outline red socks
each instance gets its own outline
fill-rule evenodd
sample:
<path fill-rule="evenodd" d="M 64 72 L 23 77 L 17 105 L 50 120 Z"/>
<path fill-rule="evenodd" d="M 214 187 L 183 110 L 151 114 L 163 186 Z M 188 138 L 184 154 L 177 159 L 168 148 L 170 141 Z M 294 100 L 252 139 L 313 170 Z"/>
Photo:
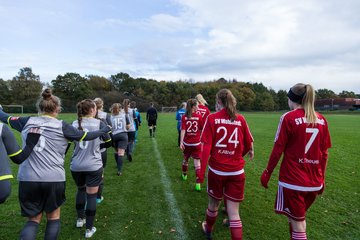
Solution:
<path fill-rule="evenodd" d="M 211 232 L 213 230 L 213 226 L 215 223 L 218 213 L 218 211 L 212 211 L 208 209 L 207 208 L 206 215 L 206 224 L 208 229 L 207 230 Z"/>
<path fill-rule="evenodd" d="M 229 221 L 230 223 L 231 239 L 234 240 L 242 240 L 242 224 L 241 220 L 231 220 Z"/>

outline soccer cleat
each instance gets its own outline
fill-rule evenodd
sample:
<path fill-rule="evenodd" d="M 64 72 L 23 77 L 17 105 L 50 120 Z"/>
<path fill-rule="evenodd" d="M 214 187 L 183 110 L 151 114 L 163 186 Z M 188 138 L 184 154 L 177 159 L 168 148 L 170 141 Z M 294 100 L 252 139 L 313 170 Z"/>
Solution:
<path fill-rule="evenodd" d="M 186 174 L 182 174 L 182 180 L 186 181 L 187 179 L 187 175 Z"/>
<path fill-rule="evenodd" d="M 202 230 L 205 235 L 207 240 L 212 240 L 212 236 L 211 231 L 208 231 L 207 229 L 207 225 L 205 221 L 203 221 L 202 224 Z"/>
<path fill-rule="evenodd" d="M 104 199 L 104 198 L 102 195 L 101 198 L 97 198 L 96 201 L 97 204 L 100 204 Z"/>
<path fill-rule="evenodd" d="M 196 191 L 201 191 L 201 184 L 200 183 L 196 183 L 195 188 Z"/>
<path fill-rule="evenodd" d="M 76 226 L 77 228 L 81 228 L 85 225 L 86 221 L 85 217 L 84 219 L 82 218 L 78 218 L 76 222 Z"/>
<path fill-rule="evenodd" d="M 94 227 L 92 227 L 91 231 L 90 229 L 86 229 L 85 234 L 85 238 L 91 238 L 94 234 L 96 232 L 96 228 Z"/>
<path fill-rule="evenodd" d="M 132 155 L 130 154 L 129 153 L 128 158 L 129 162 L 132 162 Z"/>
<path fill-rule="evenodd" d="M 121 170 L 120 172 L 119 170 L 117 173 L 117 176 L 121 176 L 122 174 Z"/>

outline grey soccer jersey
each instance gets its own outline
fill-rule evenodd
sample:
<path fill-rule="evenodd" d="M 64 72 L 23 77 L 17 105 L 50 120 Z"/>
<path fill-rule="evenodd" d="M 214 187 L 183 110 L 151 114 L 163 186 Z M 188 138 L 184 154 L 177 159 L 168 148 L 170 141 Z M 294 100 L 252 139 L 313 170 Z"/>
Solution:
<path fill-rule="evenodd" d="M 130 108 L 128 110 L 128 114 L 127 114 L 129 119 L 130 125 L 130 129 L 129 127 L 128 132 L 135 132 L 136 130 L 135 126 L 135 122 L 136 114 L 134 109 Z"/>
<path fill-rule="evenodd" d="M 7 123 L 13 128 L 20 132 L 24 143 L 26 142 L 26 137 L 30 128 L 40 128 L 40 133 L 41 135 L 37 145 L 33 150 L 29 157 L 19 166 L 18 179 L 20 181 L 43 182 L 61 182 L 65 181 L 64 159 L 68 141 L 78 140 L 93 140 L 109 130 L 108 126 L 100 131 L 86 133 L 77 129 L 63 121 L 46 115 L 37 117 L 12 117 L 0 110 L 0 121 Z"/>
<path fill-rule="evenodd" d="M 97 117 L 102 120 L 105 121 L 106 124 L 111 125 L 110 115 L 107 113 L 103 111 L 98 110 Z"/>
<path fill-rule="evenodd" d="M 129 124 L 129 120 L 127 116 L 124 111 L 122 111 L 117 115 L 111 115 L 110 120 L 111 118 L 112 131 L 113 135 L 118 134 L 123 132 L 127 132 L 126 127 L 127 124 Z"/>
<path fill-rule="evenodd" d="M 100 146 L 101 140 L 99 137 L 91 141 L 75 141 L 75 148 L 73 153 L 72 160 L 70 165 L 70 169 L 77 172 L 86 171 L 95 171 L 100 169 L 103 165 L 101 158 Z M 82 129 L 87 132 L 88 131 L 94 131 L 98 130 L 106 124 L 104 122 L 98 119 L 92 118 L 82 118 L 81 125 Z M 102 137 L 101 135 L 102 140 L 106 142 L 111 140 L 110 135 L 106 133 Z M 78 120 L 73 122 L 73 127 L 77 128 L 79 127 Z"/>

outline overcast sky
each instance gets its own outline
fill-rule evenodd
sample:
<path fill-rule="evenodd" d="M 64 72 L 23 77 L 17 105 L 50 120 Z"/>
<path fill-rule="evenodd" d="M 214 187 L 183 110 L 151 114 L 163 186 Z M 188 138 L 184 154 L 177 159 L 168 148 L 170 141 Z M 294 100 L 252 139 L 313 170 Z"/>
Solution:
<path fill-rule="evenodd" d="M 141 77 L 173 81 L 191 79 L 198 81 L 207 81 L 221 78 L 250 82 L 261 82 L 266 86 L 275 90 L 287 89 L 297 82 L 310 83 L 315 89 L 326 88 L 338 93 L 344 90 L 360 93 L 360 0 L 306 0 L 300 1 L 278 0 L 112 0 L 10 0 L 0 0 L 0 78 L 10 79 L 18 74 L 20 68 L 31 67 L 34 73 L 40 76 L 41 81 L 48 82 L 68 72 L 76 72 L 83 76 L 93 74 L 107 77 L 120 72 L 127 72 L 133 77 Z"/>

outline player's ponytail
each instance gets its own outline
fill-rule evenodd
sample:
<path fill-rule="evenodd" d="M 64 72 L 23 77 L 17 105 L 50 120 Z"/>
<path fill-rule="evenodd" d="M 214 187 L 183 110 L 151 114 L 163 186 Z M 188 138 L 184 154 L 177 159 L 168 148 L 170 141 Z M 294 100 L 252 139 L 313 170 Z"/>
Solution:
<path fill-rule="evenodd" d="M 200 103 L 202 105 L 208 105 L 207 101 L 206 101 L 202 95 L 203 94 L 197 94 L 195 97 L 195 98 L 199 104 Z"/>
<path fill-rule="evenodd" d="M 47 88 L 46 90 L 45 88 L 41 94 L 41 96 L 38 100 L 36 104 L 37 109 L 39 113 L 47 114 L 58 113 L 60 112 L 61 108 L 61 102 L 59 98 L 52 94 L 52 93 L 51 89 Z"/>
<path fill-rule="evenodd" d="M 290 100 L 295 103 L 299 104 L 304 108 L 305 116 L 306 119 L 308 124 L 315 124 L 317 120 L 317 116 L 315 110 L 314 104 L 315 100 L 315 92 L 312 86 L 308 84 L 299 83 L 290 88 L 290 89 L 287 95 Z"/>
<path fill-rule="evenodd" d="M 217 98 L 225 109 L 230 117 L 230 118 L 233 122 L 236 118 L 236 112 L 237 114 L 236 105 L 237 103 L 235 98 L 232 93 L 229 89 L 221 89 L 217 94 L 216 96 Z"/>
<path fill-rule="evenodd" d="M 124 99 L 123 102 L 123 107 L 126 114 L 128 114 L 128 112 L 130 101 L 129 99 Z"/>
<path fill-rule="evenodd" d="M 187 102 L 186 107 L 186 111 L 185 113 L 186 117 L 191 118 L 192 116 L 192 112 L 193 106 L 194 108 L 197 104 L 197 103 L 196 99 L 188 99 Z"/>
<path fill-rule="evenodd" d="M 317 116 L 316 114 L 314 105 L 315 101 L 315 92 L 313 88 L 310 84 L 307 84 L 306 86 L 305 84 L 306 92 L 303 99 L 303 107 L 305 112 L 305 116 L 309 124 L 315 124 L 317 120 Z"/>
<path fill-rule="evenodd" d="M 112 105 L 110 109 L 111 114 L 114 116 L 118 115 L 120 112 L 121 108 L 121 104 L 119 103 L 116 103 L 112 104 Z"/>
<path fill-rule="evenodd" d="M 79 130 L 83 130 L 82 126 L 81 125 L 82 120 L 84 116 L 88 116 L 91 112 L 91 108 L 92 109 L 96 108 L 96 105 L 94 101 L 90 99 L 87 99 L 80 101 L 77 105 L 78 124 L 79 127 L 78 128 Z"/>

